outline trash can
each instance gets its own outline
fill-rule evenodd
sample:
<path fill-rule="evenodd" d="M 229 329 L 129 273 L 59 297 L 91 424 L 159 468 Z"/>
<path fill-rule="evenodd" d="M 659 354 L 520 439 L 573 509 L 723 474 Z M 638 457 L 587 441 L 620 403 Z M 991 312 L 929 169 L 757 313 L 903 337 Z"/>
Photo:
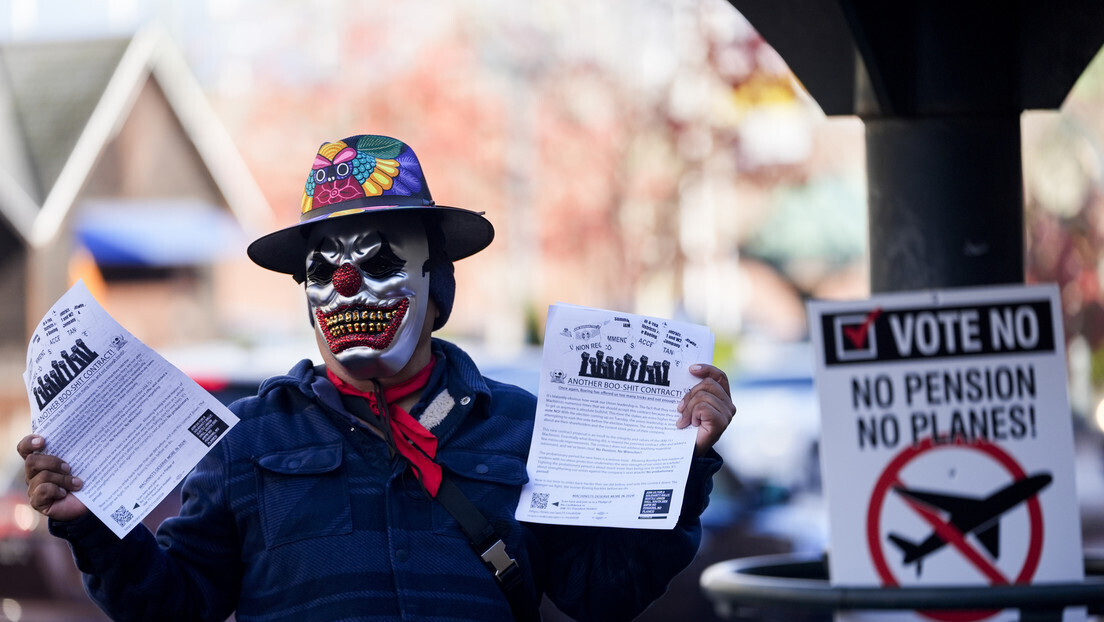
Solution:
<path fill-rule="evenodd" d="M 1085 581 L 1078 583 L 1058 583 L 1000 586 L 898 587 L 846 587 L 829 585 L 827 556 L 787 554 L 736 559 L 711 565 L 702 573 L 700 584 L 720 617 L 732 620 L 740 619 L 750 610 L 785 610 L 823 613 L 828 620 L 831 613 L 845 611 L 907 610 L 932 611 L 975 611 L 1019 609 L 1022 622 L 1061 621 L 1064 607 L 1086 606 L 1091 614 L 1104 613 L 1104 557 L 1085 557 Z"/>

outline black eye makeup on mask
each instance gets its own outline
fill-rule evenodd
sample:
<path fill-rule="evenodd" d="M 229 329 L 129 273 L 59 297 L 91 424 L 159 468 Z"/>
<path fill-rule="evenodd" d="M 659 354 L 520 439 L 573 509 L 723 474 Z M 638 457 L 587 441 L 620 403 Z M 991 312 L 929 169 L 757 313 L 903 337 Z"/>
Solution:
<path fill-rule="evenodd" d="M 406 264 L 405 260 L 398 257 L 391 248 L 386 239 L 383 239 L 380 250 L 374 256 L 367 258 L 359 263 L 361 270 L 371 278 L 379 280 L 393 276 L 401 271 Z"/>
<path fill-rule="evenodd" d="M 376 280 L 382 280 L 398 274 L 405 266 L 406 262 L 395 254 L 387 240 L 383 239 L 379 251 L 371 257 L 366 258 L 358 263 L 360 269 L 369 277 Z M 318 248 L 311 254 L 306 273 L 306 279 L 313 284 L 326 284 L 330 282 L 338 266 L 332 264 Z"/>
<path fill-rule="evenodd" d="M 320 251 L 315 250 L 312 254 L 308 262 L 308 267 L 306 273 L 306 277 L 307 281 L 313 284 L 326 284 L 330 282 L 337 267 L 327 261 Z"/>

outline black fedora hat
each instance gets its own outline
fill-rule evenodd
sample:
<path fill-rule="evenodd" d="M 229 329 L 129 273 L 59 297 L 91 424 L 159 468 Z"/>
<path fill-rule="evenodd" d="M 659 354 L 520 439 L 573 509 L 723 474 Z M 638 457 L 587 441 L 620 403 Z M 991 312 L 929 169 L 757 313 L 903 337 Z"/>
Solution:
<path fill-rule="evenodd" d="M 436 219 L 444 236 L 444 254 L 453 261 L 472 255 L 489 245 L 494 236 L 493 226 L 480 212 L 434 204 L 418 158 L 410 147 L 397 139 L 375 135 L 359 135 L 321 145 L 315 157 L 302 199 L 300 223 L 260 237 L 249 245 L 246 253 L 257 264 L 268 269 L 293 275 L 302 272 L 307 254 L 307 239 L 312 226 L 327 219 L 360 217 L 374 213 L 400 211 Z"/>

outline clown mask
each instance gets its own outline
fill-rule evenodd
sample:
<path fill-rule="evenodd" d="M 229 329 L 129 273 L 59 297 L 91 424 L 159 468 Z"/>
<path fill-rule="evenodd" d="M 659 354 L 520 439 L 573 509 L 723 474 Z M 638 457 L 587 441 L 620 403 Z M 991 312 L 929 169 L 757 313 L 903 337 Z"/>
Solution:
<path fill-rule="evenodd" d="M 319 339 L 336 359 L 356 379 L 382 378 L 394 375 L 408 363 L 420 339 L 429 299 L 429 274 L 423 270 L 429 256 L 426 236 L 419 219 L 391 214 L 378 214 L 366 219 L 346 219 L 318 224 L 310 235 L 306 260 L 306 295 Z"/>

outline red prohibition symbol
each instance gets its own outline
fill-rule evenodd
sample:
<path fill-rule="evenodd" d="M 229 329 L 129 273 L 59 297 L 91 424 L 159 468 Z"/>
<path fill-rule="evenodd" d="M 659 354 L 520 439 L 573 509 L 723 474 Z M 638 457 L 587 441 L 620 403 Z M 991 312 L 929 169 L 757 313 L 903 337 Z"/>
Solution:
<path fill-rule="evenodd" d="M 889 463 L 873 489 L 868 509 L 866 534 L 868 547 L 874 565 L 884 587 L 898 587 L 899 583 L 886 562 L 881 535 L 881 511 L 889 490 L 903 485 L 899 478 L 902 469 L 918 456 L 945 448 L 964 448 L 978 451 L 992 459 L 1007 471 L 1014 483 L 1028 477 L 1021 466 L 999 446 L 980 439 L 970 442 L 962 440 L 937 443 L 930 438 L 904 450 Z M 1028 515 L 1030 537 L 1024 563 L 1018 575 L 1011 581 L 994 565 L 965 539 L 965 534 L 934 512 L 914 507 L 945 542 L 964 556 L 968 562 L 986 577 L 993 586 L 1029 583 L 1037 569 L 1042 552 L 1043 536 L 1042 512 L 1037 496 L 1033 495 L 1024 502 Z M 918 613 L 930 618 L 947 622 L 974 622 L 995 615 L 999 610 L 986 611 L 923 611 Z"/>

